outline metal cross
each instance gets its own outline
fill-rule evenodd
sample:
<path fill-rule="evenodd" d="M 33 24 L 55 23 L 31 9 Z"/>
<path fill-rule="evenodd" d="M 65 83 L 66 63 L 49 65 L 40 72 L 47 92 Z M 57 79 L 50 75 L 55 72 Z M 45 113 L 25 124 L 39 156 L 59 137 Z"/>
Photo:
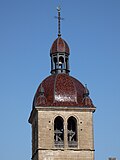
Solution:
<path fill-rule="evenodd" d="M 57 7 L 58 14 L 58 18 L 57 16 L 54 17 L 58 19 L 58 36 L 61 36 L 60 24 L 60 20 L 63 20 L 65 18 L 61 18 L 60 15 L 60 10 L 62 9 L 59 7 L 61 6 Z"/>

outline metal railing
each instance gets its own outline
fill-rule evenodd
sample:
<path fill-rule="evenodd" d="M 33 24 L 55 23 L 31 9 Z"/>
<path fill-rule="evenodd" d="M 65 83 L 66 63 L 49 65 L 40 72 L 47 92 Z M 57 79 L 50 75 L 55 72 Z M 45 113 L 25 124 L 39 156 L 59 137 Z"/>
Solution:
<path fill-rule="evenodd" d="M 64 146 L 64 142 L 62 141 L 55 141 L 54 143 L 56 148 L 63 148 Z"/>
<path fill-rule="evenodd" d="M 79 145 L 78 144 L 76 141 L 68 141 L 68 147 L 75 148 Z"/>

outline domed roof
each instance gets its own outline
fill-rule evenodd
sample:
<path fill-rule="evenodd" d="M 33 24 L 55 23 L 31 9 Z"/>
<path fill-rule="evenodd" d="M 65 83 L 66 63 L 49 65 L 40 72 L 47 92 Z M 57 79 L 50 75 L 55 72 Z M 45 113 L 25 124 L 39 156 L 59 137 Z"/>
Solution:
<path fill-rule="evenodd" d="M 54 41 L 50 50 L 50 54 L 53 54 L 58 52 L 62 52 L 63 54 L 63 52 L 69 54 L 70 52 L 69 47 L 65 40 L 63 40 L 59 35 L 58 38 Z"/>
<path fill-rule="evenodd" d="M 76 79 L 71 76 L 67 75 L 68 74 L 60 73 L 62 74 L 57 74 L 51 75 L 42 81 L 42 82 L 39 86 L 35 95 L 33 103 L 33 107 L 38 106 L 75 106 L 86 107 L 84 106 L 90 107 L 94 107 L 94 106 L 91 100 L 87 94 L 86 93 L 86 88 Z"/>

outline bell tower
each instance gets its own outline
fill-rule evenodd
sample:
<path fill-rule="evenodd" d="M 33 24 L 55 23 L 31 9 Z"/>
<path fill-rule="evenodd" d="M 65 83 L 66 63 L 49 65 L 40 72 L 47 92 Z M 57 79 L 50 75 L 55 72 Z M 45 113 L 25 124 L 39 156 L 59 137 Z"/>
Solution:
<path fill-rule="evenodd" d="M 79 81 L 75 78 L 69 75 L 70 71 L 69 66 L 69 60 L 70 50 L 68 45 L 66 41 L 61 37 L 60 26 L 60 19 L 61 21 L 60 12 L 60 7 L 57 8 L 58 14 L 58 38 L 54 41 L 50 50 L 51 66 L 51 75 L 44 79 L 39 85 L 34 97 L 32 109 L 29 119 L 29 123 L 31 124 L 32 130 L 32 160 L 94 160 L 94 141 L 93 118 L 93 114 L 96 108 L 95 108 L 89 95 L 89 91 L 86 84 L 85 86 Z"/>

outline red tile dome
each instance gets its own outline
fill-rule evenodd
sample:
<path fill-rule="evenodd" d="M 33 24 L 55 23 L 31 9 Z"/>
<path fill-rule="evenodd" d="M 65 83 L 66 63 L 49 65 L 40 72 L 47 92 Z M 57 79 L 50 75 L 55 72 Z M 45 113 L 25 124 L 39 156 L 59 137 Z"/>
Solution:
<path fill-rule="evenodd" d="M 81 82 L 80 82 L 76 79 L 71 76 L 70 76 L 66 74 L 60 73 L 62 74 L 57 74 L 51 75 L 42 81 L 42 82 L 39 86 L 35 95 L 33 103 L 33 107 L 38 106 L 75 106 L 86 107 L 84 106 L 90 107 L 94 107 L 94 105 L 88 95 L 86 100 L 85 94 L 86 96 L 86 89 L 82 84 Z"/>
<path fill-rule="evenodd" d="M 65 40 L 63 40 L 59 35 L 58 38 L 54 41 L 50 50 L 50 54 L 53 54 L 58 52 L 65 53 L 69 54 L 70 52 L 69 47 Z"/>

